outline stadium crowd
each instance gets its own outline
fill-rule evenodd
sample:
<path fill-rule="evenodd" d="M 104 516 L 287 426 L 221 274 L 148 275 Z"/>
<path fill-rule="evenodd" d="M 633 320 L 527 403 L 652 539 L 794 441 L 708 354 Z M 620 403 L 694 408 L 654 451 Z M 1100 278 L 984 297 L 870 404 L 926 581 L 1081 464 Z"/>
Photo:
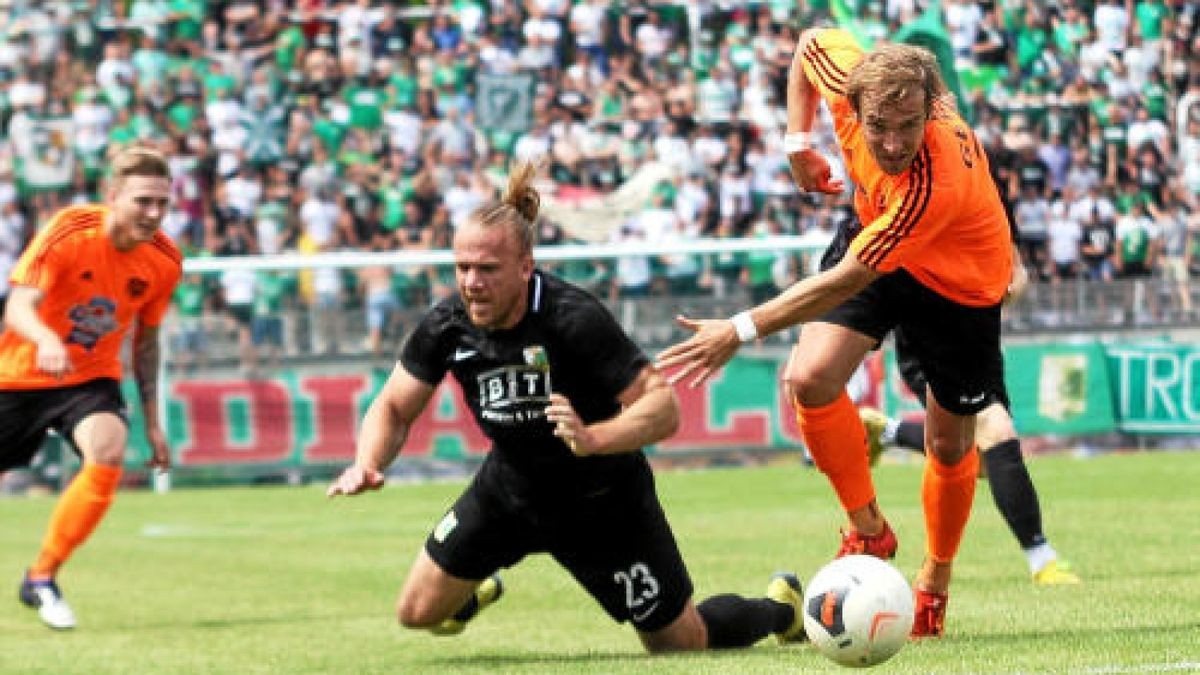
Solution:
<path fill-rule="evenodd" d="M 610 193 L 649 163 L 670 168 L 637 216 L 612 227 L 613 241 L 799 234 L 823 245 L 850 211 L 851 197 L 818 200 L 795 190 L 782 149 L 785 84 L 799 25 L 848 23 L 871 40 L 887 37 L 922 14 L 921 0 L 614 2 L 610 0 L 458 0 L 405 4 L 364 0 L 78 0 L 67 2 L 2 1 L 0 17 L 0 295 L 6 294 L 7 272 L 39 224 L 57 207 L 98 198 L 106 156 L 130 143 L 157 146 L 171 157 L 174 203 L 164 226 L 188 256 L 228 256 L 299 252 L 441 248 L 471 208 L 494 197 L 511 159 L 549 158 L 542 192 L 584 196 Z M 1008 200 L 1027 267 L 1042 282 L 1157 275 L 1190 311 L 1189 274 L 1200 273 L 1200 59 L 1200 3 L 1177 0 L 945 0 L 940 12 L 968 111 Z M 223 312 L 237 325 L 243 350 L 283 342 L 279 310 L 290 305 L 312 308 L 315 352 L 338 347 L 344 307 L 365 308 L 372 351 L 402 304 L 423 304 L 448 288 L 442 275 L 367 268 L 354 273 L 318 269 L 298 275 L 230 271 L 212 279 L 188 275 L 175 298 L 186 351 L 199 353 L 203 317 Z M 621 259 L 613 270 L 562 268 L 567 278 L 591 280 L 612 298 L 661 293 L 719 293 L 732 286 L 746 286 L 757 303 L 816 264 L 799 256 L 770 252 L 733 256 Z M 513 96 L 520 74 L 533 75 L 526 130 L 477 119 L 477 97 Z M 570 229 L 546 220 L 538 233 L 542 244 L 571 240 Z M 481 94 L 481 75 L 510 85 Z M 826 117 L 823 143 L 831 159 L 837 155 Z"/>

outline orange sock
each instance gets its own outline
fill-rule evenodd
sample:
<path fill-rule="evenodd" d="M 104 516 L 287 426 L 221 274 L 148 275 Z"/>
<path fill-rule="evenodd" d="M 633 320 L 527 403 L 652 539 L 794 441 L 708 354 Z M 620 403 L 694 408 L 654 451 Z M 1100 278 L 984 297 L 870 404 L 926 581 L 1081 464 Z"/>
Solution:
<path fill-rule="evenodd" d="M 122 472 L 122 468 L 91 463 L 86 463 L 61 496 L 52 514 L 41 550 L 36 561 L 29 569 L 30 576 L 40 578 L 53 577 L 76 548 L 84 542 L 97 526 L 114 499 Z"/>
<path fill-rule="evenodd" d="M 976 447 L 972 447 L 956 465 L 944 465 L 933 454 L 928 452 L 922 483 L 922 494 L 929 556 L 936 562 L 944 563 L 951 562 L 957 553 L 971 511 L 979 467 L 979 454 Z"/>
<path fill-rule="evenodd" d="M 809 452 L 815 464 L 829 479 L 844 509 L 849 512 L 867 506 L 876 497 L 870 472 L 866 434 L 856 408 L 844 391 L 839 397 L 829 404 L 819 407 L 807 407 L 795 402 L 798 425 Z"/>

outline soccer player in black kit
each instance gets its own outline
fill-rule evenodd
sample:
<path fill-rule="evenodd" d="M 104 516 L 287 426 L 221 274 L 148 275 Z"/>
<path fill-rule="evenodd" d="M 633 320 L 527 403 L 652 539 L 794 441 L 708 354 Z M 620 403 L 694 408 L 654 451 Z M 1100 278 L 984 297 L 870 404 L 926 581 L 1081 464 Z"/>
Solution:
<path fill-rule="evenodd" d="M 453 247 L 458 294 L 430 309 L 407 340 L 396 368 L 362 420 L 354 463 L 329 486 L 328 495 L 351 495 L 380 487 L 410 428 L 447 372 L 459 382 L 473 415 L 494 445 L 471 483 L 430 534 L 411 569 L 398 601 L 398 619 L 404 627 L 430 629 L 437 634 L 454 634 L 502 592 L 496 571 L 513 565 L 530 553 L 547 552 L 578 580 L 616 622 L 632 622 L 645 648 L 651 652 L 748 646 L 773 633 L 783 642 L 803 639 L 800 584 L 793 575 L 776 575 L 762 600 L 723 594 L 692 604 L 692 583 L 656 493 L 653 476 L 641 447 L 669 437 L 678 426 L 678 406 L 673 390 L 594 296 L 534 267 L 532 243 L 540 199 L 532 185 L 533 164 L 515 165 L 504 198 L 478 208 L 454 234 Z"/>

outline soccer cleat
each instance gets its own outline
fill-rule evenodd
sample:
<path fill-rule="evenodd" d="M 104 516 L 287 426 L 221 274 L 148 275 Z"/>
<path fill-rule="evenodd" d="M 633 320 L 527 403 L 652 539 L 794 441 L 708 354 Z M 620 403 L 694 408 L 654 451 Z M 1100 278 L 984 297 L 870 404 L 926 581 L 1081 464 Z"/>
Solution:
<path fill-rule="evenodd" d="M 1054 586 L 1059 585 L 1074 585 L 1081 584 L 1083 580 L 1071 570 L 1068 561 L 1055 559 L 1049 562 L 1033 574 L 1033 580 L 1036 585 Z"/>
<path fill-rule="evenodd" d="M 914 621 L 909 637 L 916 639 L 935 637 L 941 637 L 944 631 L 944 625 L 948 593 L 938 593 L 914 587 Z"/>
<path fill-rule="evenodd" d="M 874 556 L 888 561 L 895 557 L 898 547 L 898 540 L 890 525 L 885 521 L 884 528 L 880 533 L 873 535 L 865 535 L 853 530 L 842 529 L 842 543 L 835 558 L 839 558 L 849 555 L 861 554 Z"/>
<path fill-rule="evenodd" d="M 807 637 L 804 628 L 803 592 L 801 583 L 795 574 L 781 572 L 774 575 L 769 583 L 765 594 L 768 599 L 791 606 L 794 612 L 794 619 L 791 625 L 784 630 L 775 634 L 779 643 L 784 644 L 806 641 Z"/>
<path fill-rule="evenodd" d="M 867 434 L 869 462 L 871 466 L 877 465 L 884 449 L 882 437 L 888 421 L 888 417 L 877 409 L 869 407 L 859 407 L 858 412 Z"/>
<path fill-rule="evenodd" d="M 26 574 L 22 581 L 19 591 L 19 598 L 21 602 L 29 607 L 38 609 L 39 616 L 44 623 L 51 628 L 61 630 L 74 628 L 76 624 L 75 616 L 63 597 L 61 592 L 56 583 L 53 579 L 40 580 L 33 580 Z"/>
<path fill-rule="evenodd" d="M 503 595 L 503 585 L 498 574 L 494 574 L 483 580 L 476 588 L 474 594 L 456 614 L 430 629 L 434 635 L 445 636 L 457 635 L 464 630 L 468 622 L 472 620 L 481 610 L 497 601 Z"/>

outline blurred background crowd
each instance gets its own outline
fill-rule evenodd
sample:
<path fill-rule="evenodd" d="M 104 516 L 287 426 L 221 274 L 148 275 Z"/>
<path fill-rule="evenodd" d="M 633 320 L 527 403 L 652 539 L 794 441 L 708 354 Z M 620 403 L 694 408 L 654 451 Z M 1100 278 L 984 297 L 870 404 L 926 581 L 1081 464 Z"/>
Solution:
<path fill-rule="evenodd" d="M 188 257 L 445 248 L 455 225 L 496 192 L 512 158 L 547 158 L 542 189 L 555 203 L 582 206 L 640 182 L 637 209 L 619 218 L 597 215 L 586 240 L 659 242 L 798 234 L 820 247 L 849 213 L 850 197 L 815 199 L 794 190 L 782 151 L 786 78 L 799 30 L 812 25 L 844 25 L 868 41 L 887 38 L 932 15 L 947 51 L 963 108 L 986 146 L 1021 239 L 1021 253 L 1034 278 L 1045 285 L 1153 278 L 1144 312 L 1170 305 L 1180 321 L 1194 316 L 1188 275 L 1200 273 L 1200 59 L 1200 2 L 1173 0 L 945 0 L 933 7 L 920 0 L 717 1 L 487 0 L 405 3 L 364 0 L 80 0 L 69 2 L 0 1 L 0 295 L 6 292 L 7 271 L 37 228 L 57 207 L 99 199 L 108 153 L 132 142 L 160 147 L 171 159 L 174 202 L 164 227 Z M 448 290 L 447 270 L 370 268 L 283 273 L 241 271 L 187 276 L 176 297 L 180 358 L 203 356 L 204 323 L 217 315 L 235 331 L 248 364 L 263 346 L 269 359 L 284 351 L 379 350 L 401 308 L 423 306 Z M 812 270 L 815 256 L 770 252 L 719 256 L 666 255 L 562 265 L 559 271 L 611 298 L 744 293 L 759 300 Z M 540 244 L 562 243 L 583 237 L 571 223 L 545 217 L 539 227 Z M 347 345 L 341 312 L 363 309 L 365 344 Z M 315 328 L 297 342 L 283 317 L 294 307 L 305 307 Z M 821 140 L 831 159 L 837 154 L 826 119 Z"/>

